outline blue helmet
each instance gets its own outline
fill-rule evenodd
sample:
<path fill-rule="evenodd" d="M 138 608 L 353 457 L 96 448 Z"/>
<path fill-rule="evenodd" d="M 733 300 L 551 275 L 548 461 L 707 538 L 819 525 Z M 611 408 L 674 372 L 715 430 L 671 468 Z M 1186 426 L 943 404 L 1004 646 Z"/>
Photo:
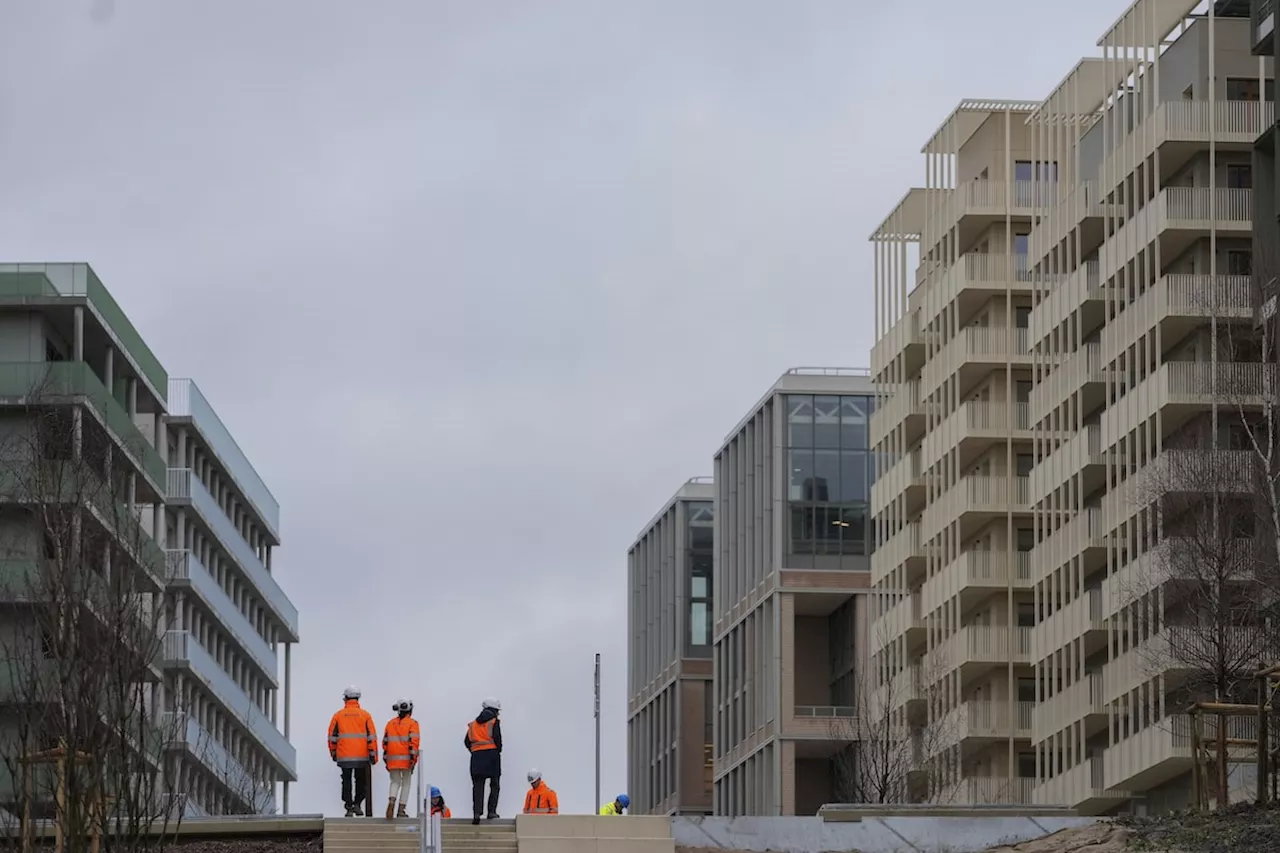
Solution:
<path fill-rule="evenodd" d="M 617 802 L 624 808 L 629 808 L 630 802 L 629 796 L 625 793 L 618 795 Z"/>
<path fill-rule="evenodd" d="M 439 787 L 432 786 L 430 789 L 430 794 L 431 798 L 441 797 L 441 793 Z"/>

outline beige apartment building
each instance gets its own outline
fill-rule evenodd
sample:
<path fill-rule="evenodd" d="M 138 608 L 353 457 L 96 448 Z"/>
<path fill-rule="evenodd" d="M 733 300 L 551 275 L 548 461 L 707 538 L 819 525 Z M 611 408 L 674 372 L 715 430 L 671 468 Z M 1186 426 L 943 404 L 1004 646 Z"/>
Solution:
<path fill-rule="evenodd" d="M 1150 571 L 1181 544 L 1161 513 L 1168 491 L 1186 489 L 1168 478 L 1189 461 L 1217 470 L 1247 465 L 1225 419 L 1275 393 L 1275 366 L 1238 342 L 1253 322 L 1251 147 L 1273 120 L 1271 60 L 1253 55 L 1248 3 L 1138 0 L 1101 37 L 1102 56 L 1080 61 L 1043 101 L 963 101 L 925 144 L 925 186 L 910 190 L 874 233 L 877 328 L 871 366 L 880 401 L 871 424 L 871 442 L 884 461 L 870 500 L 878 546 L 871 560 L 875 608 L 870 645 L 877 687 L 918 743 L 915 798 L 950 802 L 1064 804 L 1091 813 L 1178 807 L 1189 794 L 1189 734 L 1178 705 L 1179 665 L 1152 666 L 1178 629 L 1177 603 Z"/>
<path fill-rule="evenodd" d="M 628 551 L 629 621 L 628 712 L 628 790 L 633 814 L 695 815 L 712 813 L 712 602 L 714 490 L 711 477 L 698 477 L 685 483 L 642 531 Z"/>
<path fill-rule="evenodd" d="M 857 690 L 866 648 L 870 540 L 868 498 L 875 471 L 868 448 L 868 427 L 875 400 L 867 370 L 800 368 L 784 374 L 727 437 L 714 459 L 715 544 L 714 581 L 714 812 L 719 815 L 813 815 L 823 804 L 841 800 L 840 771 L 856 738 Z"/>

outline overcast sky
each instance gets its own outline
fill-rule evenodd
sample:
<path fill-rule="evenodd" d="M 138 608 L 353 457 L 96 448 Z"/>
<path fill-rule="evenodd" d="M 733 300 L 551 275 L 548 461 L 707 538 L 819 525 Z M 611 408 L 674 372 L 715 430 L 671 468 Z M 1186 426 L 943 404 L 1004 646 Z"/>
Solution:
<path fill-rule="evenodd" d="M 428 771 L 461 815 L 470 797 L 462 730 L 488 693 L 504 701 L 504 817 L 519 811 L 529 765 L 541 767 L 567 812 L 593 809 L 592 654 L 604 654 L 604 796 L 625 789 L 626 547 L 685 478 L 707 473 L 722 436 L 789 365 L 867 365 L 872 340 L 870 231 L 924 172 L 919 146 L 961 98 L 1042 98 L 1123 10 L 1123 0 L 868 3 L 863 0 L 614 0 L 113 0 L 0 0 L 0 260 L 84 260 L 92 264 L 173 376 L 194 376 L 282 503 L 283 538 L 275 570 L 301 612 L 303 639 L 294 656 L 293 729 L 301 779 L 292 789 L 291 812 L 342 811 L 323 731 L 348 682 L 359 684 L 380 727 L 400 694 L 416 700 Z M 377 768 L 375 803 L 384 802 L 387 773 Z"/>

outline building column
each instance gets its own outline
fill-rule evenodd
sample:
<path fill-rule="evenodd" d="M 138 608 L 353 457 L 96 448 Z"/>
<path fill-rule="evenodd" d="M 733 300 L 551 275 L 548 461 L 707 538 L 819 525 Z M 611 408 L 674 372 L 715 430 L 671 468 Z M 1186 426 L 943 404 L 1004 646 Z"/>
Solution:
<path fill-rule="evenodd" d="M 130 377 L 126 381 L 127 407 L 128 412 L 131 418 L 136 417 L 138 409 L 137 404 L 138 395 L 137 391 L 138 385 L 136 378 Z"/>
<path fill-rule="evenodd" d="M 291 643 L 285 643 L 284 696 L 284 726 L 283 733 L 287 741 L 290 736 L 291 706 Z"/>
<path fill-rule="evenodd" d="M 170 461 L 170 467 L 183 468 L 188 467 L 186 459 L 186 444 L 187 430 L 185 428 L 177 430 L 176 451 L 176 459 Z"/>
<path fill-rule="evenodd" d="M 109 344 L 107 344 L 104 365 L 104 375 L 103 379 L 107 392 L 114 396 L 114 347 Z"/>
<path fill-rule="evenodd" d="M 75 362 L 84 362 L 84 307 L 78 304 L 74 309 L 74 325 L 72 348 L 72 357 Z"/>

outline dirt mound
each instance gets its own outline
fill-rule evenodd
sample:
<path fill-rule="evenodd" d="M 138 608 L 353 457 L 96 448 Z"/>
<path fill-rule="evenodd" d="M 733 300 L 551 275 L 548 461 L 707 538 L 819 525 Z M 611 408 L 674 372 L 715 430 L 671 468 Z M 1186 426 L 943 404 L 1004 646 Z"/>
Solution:
<path fill-rule="evenodd" d="M 1130 848 L 1134 832 L 1127 827 L 1109 823 L 1099 823 L 1088 826 L 1065 830 L 1040 838 L 1014 845 L 991 848 L 987 853 L 1123 853 Z"/>

